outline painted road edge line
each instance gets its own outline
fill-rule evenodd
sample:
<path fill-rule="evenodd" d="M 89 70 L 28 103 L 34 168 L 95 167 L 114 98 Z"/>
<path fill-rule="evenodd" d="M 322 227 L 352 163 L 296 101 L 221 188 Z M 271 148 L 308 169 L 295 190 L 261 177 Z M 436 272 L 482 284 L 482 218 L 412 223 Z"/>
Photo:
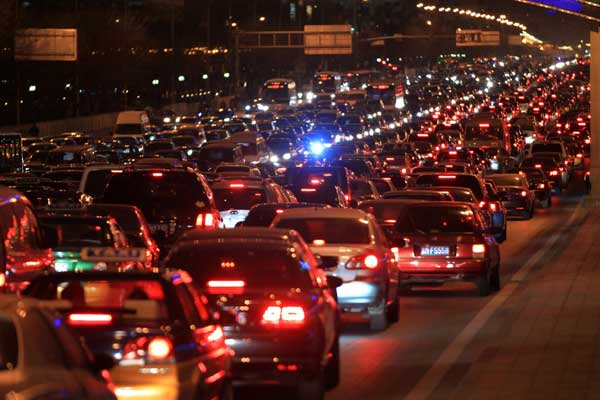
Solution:
<path fill-rule="evenodd" d="M 558 232 L 550 236 L 544 245 L 516 272 L 511 277 L 509 283 L 504 286 L 477 314 L 463 329 L 460 333 L 446 348 L 429 369 L 421 378 L 409 393 L 404 398 L 408 400 L 424 400 L 430 397 L 442 380 L 477 334 L 494 314 L 513 293 L 519 285 L 519 281 L 523 281 L 532 269 L 547 252 L 551 250 L 566 228 L 573 225 L 583 205 L 581 200 L 567 222 Z"/>

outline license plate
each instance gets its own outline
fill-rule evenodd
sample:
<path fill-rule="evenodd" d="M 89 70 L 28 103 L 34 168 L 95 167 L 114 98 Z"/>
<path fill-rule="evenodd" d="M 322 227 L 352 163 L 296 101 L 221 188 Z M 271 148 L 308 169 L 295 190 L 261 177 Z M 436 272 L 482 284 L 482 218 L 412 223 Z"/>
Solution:
<path fill-rule="evenodd" d="M 450 254 L 450 250 L 448 246 L 429 246 L 427 247 L 423 247 L 421 250 L 421 255 L 424 256 L 449 256 Z"/>

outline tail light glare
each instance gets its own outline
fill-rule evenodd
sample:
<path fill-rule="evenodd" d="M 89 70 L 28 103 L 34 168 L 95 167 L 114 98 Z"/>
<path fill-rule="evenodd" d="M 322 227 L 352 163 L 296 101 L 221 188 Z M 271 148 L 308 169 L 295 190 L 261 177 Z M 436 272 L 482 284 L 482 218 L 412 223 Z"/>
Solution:
<path fill-rule="evenodd" d="M 497 211 L 498 207 L 496 203 L 492 202 L 489 205 L 490 210 L 493 212 Z"/>
<path fill-rule="evenodd" d="M 303 307 L 297 306 L 268 306 L 265 310 L 262 316 L 262 324 L 265 325 L 277 327 L 291 327 L 303 325 L 305 321 L 306 317 Z"/>
<path fill-rule="evenodd" d="M 558 176 L 558 172 L 557 170 L 553 170 L 551 171 L 550 171 L 549 175 L 552 176 Z"/>
<path fill-rule="evenodd" d="M 73 313 L 68 316 L 67 320 L 69 325 L 76 326 L 102 326 L 111 324 L 113 322 L 113 318 L 111 314 L 99 313 Z"/>
<path fill-rule="evenodd" d="M 165 337 L 155 337 L 148 342 L 147 353 L 149 358 L 155 360 L 163 360 L 171 356 L 173 350 L 173 346 L 171 340 Z"/>
<path fill-rule="evenodd" d="M 397 247 L 393 247 L 392 246 L 391 251 L 394 255 L 394 261 L 398 261 L 399 259 L 399 248 Z"/>
<path fill-rule="evenodd" d="M 528 193 L 528 192 L 524 190 L 520 192 L 521 197 L 526 197 Z"/>
<path fill-rule="evenodd" d="M 357 256 L 352 258 L 345 263 L 345 268 L 350 270 L 369 269 L 376 269 L 379 265 L 379 260 L 377 256 L 370 254 L 372 255 L 361 256 Z"/>
<path fill-rule="evenodd" d="M 545 188 L 545 184 L 543 183 L 541 183 L 537 185 L 538 189 L 543 189 Z"/>
<path fill-rule="evenodd" d="M 205 214 L 200 214 L 197 216 L 195 224 L 196 228 L 201 228 L 210 229 L 215 228 L 215 218 L 213 214 L 211 213 L 203 213 Z"/>
<path fill-rule="evenodd" d="M 365 257 L 364 262 L 365 267 L 366 267 L 369 269 L 374 269 L 378 267 L 379 262 L 378 258 L 374 255 L 369 255 Z"/>
<path fill-rule="evenodd" d="M 472 252 L 474 257 L 477 258 L 481 258 L 484 256 L 485 252 L 485 245 L 483 244 L 473 244 L 472 247 Z"/>
<path fill-rule="evenodd" d="M 486 205 L 486 202 L 484 201 L 480 201 L 479 203 L 479 207 L 483 209 Z"/>

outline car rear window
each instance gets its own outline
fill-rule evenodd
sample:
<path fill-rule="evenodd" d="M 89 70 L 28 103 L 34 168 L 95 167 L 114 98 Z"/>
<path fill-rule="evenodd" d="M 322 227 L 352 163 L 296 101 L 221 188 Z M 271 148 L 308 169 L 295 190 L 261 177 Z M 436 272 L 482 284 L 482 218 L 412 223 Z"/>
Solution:
<path fill-rule="evenodd" d="M 531 152 L 533 153 L 544 152 L 549 152 L 562 153 L 562 145 L 558 143 L 541 143 L 537 144 L 533 144 L 532 147 Z"/>
<path fill-rule="evenodd" d="M 42 219 L 43 223 L 52 225 L 57 230 L 58 238 L 57 248 L 94 246 L 109 247 L 114 247 L 114 239 L 107 225 L 103 223 L 89 223 L 77 221 L 70 222 L 50 219 Z"/>
<path fill-rule="evenodd" d="M 523 160 L 521 164 L 521 167 L 541 168 L 546 169 L 552 168 L 556 167 L 556 163 L 553 159 L 547 158 L 526 158 L 528 159 Z M 539 167 L 536 166 L 539 165 Z"/>
<path fill-rule="evenodd" d="M 308 266 L 294 258 L 291 253 L 280 248 L 259 248 L 255 245 L 240 245 L 229 242 L 221 244 L 212 243 L 207 245 L 197 244 L 181 248 L 173 252 L 166 261 L 166 265 L 184 269 L 192 276 L 194 283 L 205 288 L 209 280 L 241 280 L 245 282 L 245 287 L 261 289 L 276 288 L 306 287 L 312 284 L 308 272 Z M 202 259 L 202 263 L 197 262 Z"/>
<path fill-rule="evenodd" d="M 219 211 L 229 210 L 233 209 L 240 210 L 249 210 L 252 206 L 266 202 L 266 193 L 264 189 L 256 188 L 228 189 L 223 189 L 215 188 L 213 191 L 216 204 Z"/>
<path fill-rule="evenodd" d="M 404 218 L 399 218 L 399 222 L 396 228 L 404 233 L 433 234 L 472 233 L 477 232 L 480 228 L 480 224 L 471 207 L 415 205 L 406 208 L 405 214 Z"/>
<path fill-rule="evenodd" d="M 219 161 L 234 161 L 234 151 L 229 148 L 214 148 L 210 149 L 201 149 L 197 157 L 202 160 Z M 207 134 L 207 138 L 213 139 L 216 134 L 211 133 Z"/>
<path fill-rule="evenodd" d="M 501 176 L 488 176 L 487 180 L 488 179 L 489 179 L 494 182 L 496 186 L 527 186 L 526 182 L 525 181 L 522 177 L 518 176 L 503 176 L 499 175 Z"/>
<path fill-rule="evenodd" d="M 107 169 L 100 170 L 90 170 L 87 175 L 86 181 L 85 182 L 84 193 L 94 197 L 102 196 L 106 187 L 112 176 L 111 170 Z"/>
<path fill-rule="evenodd" d="M 427 186 L 436 187 L 441 186 L 462 187 L 470 189 L 476 197 L 480 200 L 484 198 L 484 194 L 482 186 L 478 178 L 470 175 L 457 175 L 446 174 L 442 175 L 423 175 L 418 177 L 416 181 L 416 186 Z"/>
<path fill-rule="evenodd" d="M 71 278 L 57 280 L 53 284 L 37 285 L 31 288 L 28 294 L 41 300 L 49 301 L 61 300 L 60 309 L 67 313 L 71 310 L 84 310 L 89 313 L 97 310 L 117 314 L 119 319 L 133 323 L 138 321 L 153 322 L 167 321 L 169 317 L 164 290 L 161 281 L 140 279 L 134 280 L 117 279 L 105 280 L 91 280 Z M 51 308 L 57 304 L 48 303 Z"/>
<path fill-rule="evenodd" d="M 366 244 L 370 243 L 370 232 L 367 220 L 348 218 L 286 218 L 279 221 L 276 228 L 282 228 L 293 229 L 299 232 L 306 242 L 312 243 L 316 240 L 323 240 L 325 244 Z"/>
<path fill-rule="evenodd" d="M 11 319 L 7 316 L 0 316 L 0 371 L 13 370 L 17 367 L 19 348 L 17 337 L 16 328 Z"/>
<path fill-rule="evenodd" d="M 126 172 L 114 175 L 108 185 L 103 198 L 103 203 L 123 204 L 134 205 L 140 208 L 146 219 L 151 221 L 167 216 L 171 217 L 196 215 L 201 210 L 209 207 L 210 203 L 203 186 L 195 174 L 184 172 L 157 172 L 137 171 L 135 172 Z"/>

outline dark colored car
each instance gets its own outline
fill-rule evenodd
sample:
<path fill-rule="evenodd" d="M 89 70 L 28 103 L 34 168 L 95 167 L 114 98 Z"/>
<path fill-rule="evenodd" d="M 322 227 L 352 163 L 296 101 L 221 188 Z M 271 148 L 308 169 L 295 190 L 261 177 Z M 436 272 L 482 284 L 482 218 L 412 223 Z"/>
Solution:
<path fill-rule="evenodd" d="M 485 177 L 494 183 L 497 189 L 502 204 L 506 210 L 507 216 L 520 217 L 527 219 L 533 218 L 535 204 L 535 193 L 530 187 L 526 177 L 519 174 L 493 174 Z"/>
<path fill-rule="evenodd" d="M 226 346 L 223 328 L 213 321 L 205 299 L 193 287 L 191 278 L 186 272 L 173 270 L 160 273 L 142 272 L 136 273 L 85 272 L 75 273 L 50 273 L 33 280 L 24 294 L 38 299 L 47 307 L 59 311 L 71 327 L 81 335 L 94 353 L 112 357 L 115 365 L 111 372 L 117 396 L 142 392 L 145 399 L 228 399 L 231 391 L 229 371 L 230 363 L 230 349 Z"/>
<path fill-rule="evenodd" d="M 566 173 L 563 166 L 559 162 L 552 158 L 548 157 L 531 157 L 523 160 L 518 168 L 522 170 L 534 168 L 537 169 L 541 169 L 548 178 L 552 185 L 552 189 L 561 194 L 562 188 L 566 186 L 566 181 L 564 177 Z"/>
<path fill-rule="evenodd" d="M 449 202 L 424 202 L 407 205 L 398 217 L 392 232 L 388 231 L 388 238 L 397 247 L 401 284 L 407 287 L 422 284 L 429 285 L 458 280 L 475 282 L 481 295 L 487 295 L 491 290 L 500 290 L 500 254 L 499 247 L 493 236 L 493 231 L 486 229 L 486 225 L 478 209 L 467 203 Z"/>
<path fill-rule="evenodd" d="M 548 179 L 543 170 L 534 168 L 528 169 L 523 169 L 518 172 L 525 175 L 529 184 L 529 189 L 535 191 L 536 200 L 540 202 L 542 208 L 548 208 L 552 206 L 551 197 L 552 196 L 551 189 L 551 185 Z"/>
<path fill-rule="evenodd" d="M 322 399 L 324 389 L 336 386 L 339 380 L 339 313 L 335 297 L 335 288 L 341 284 L 340 278 L 327 278 L 309 248 L 295 231 L 261 228 L 240 228 L 234 230 L 187 233 L 172 249 L 165 261 L 166 266 L 177 265 L 187 270 L 194 279 L 195 285 L 206 293 L 211 303 L 220 313 L 228 343 L 234 351 L 233 372 L 234 383 L 257 384 L 266 383 L 297 386 L 299 399 Z"/>
<path fill-rule="evenodd" d="M 385 193 L 383 196 L 384 199 L 410 199 L 417 200 L 440 201 L 452 201 L 454 200 L 451 194 L 445 191 L 437 190 L 410 189 L 403 190 Z"/>
<path fill-rule="evenodd" d="M 174 242 L 178 234 L 187 228 L 208 229 L 215 229 L 221 225 L 221 219 L 215 203 L 213 194 L 204 177 L 197 173 L 181 169 L 142 169 L 138 170 L 125 170 L 121 173 L 114 174 L 110 180 L 102 197 L 93 202 L 99 204 L 123 204 L 137 206 L 142 212 L 148 222 L 152 236 L 162 250 Z"/>

